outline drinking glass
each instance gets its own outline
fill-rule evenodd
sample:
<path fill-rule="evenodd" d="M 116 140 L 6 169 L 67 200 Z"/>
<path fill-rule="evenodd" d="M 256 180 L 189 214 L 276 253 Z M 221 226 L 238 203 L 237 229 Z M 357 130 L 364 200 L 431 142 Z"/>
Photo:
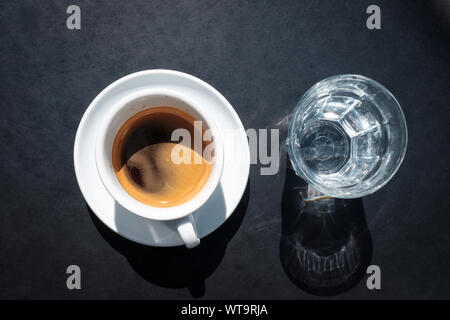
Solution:
<path fill-rule="evenodd" d="M 318 191 L 336 198 L 358 198 L 372 193 L 384 186 L 396 173 L 405 155 L 407 144 L 407 130 L 405 118 L 399 103 L 387 89 L 377 82 L 364 76 L 347 74 L 330 77 L 317 83 L 305 93 L 295 108 L 290 124 L 287 142 L 289 156 L 295 172 Z"/>

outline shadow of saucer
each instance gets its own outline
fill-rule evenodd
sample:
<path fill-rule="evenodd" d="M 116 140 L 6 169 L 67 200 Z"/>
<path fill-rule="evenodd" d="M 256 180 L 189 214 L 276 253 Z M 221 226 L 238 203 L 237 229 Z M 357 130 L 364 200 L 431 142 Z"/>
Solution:
<path fill-rule="evenodd" d="M 289 162 L 286 167 L 286 175 L 281 207 L 282 215 L 282 235 L 280 243 L 280 260 L 285 271 L 290 280 L 301 289 L 312 294 L 323 296 L 337 295 L 352 288 L 362 279 L 371 260 L 372 254 L 372 240 L 366 222 L 362 199 L 338 199 L 322 195 L 296 175 Z"/>
<path fill-rule="evenodd" d="M 101 235 L 112 247 L 126 258 L 132 268 L 144 279 L 156 285 L 168 288 L 187 288 L 192 296 L 196 298 L 203 296 L 205 292 L 205 281 L 216 269 L 220 263 L 225 253 L 227 244 L 238 230 L 246 213 L 249 197 L 250 185 L 247 181 L 247 186 L 242 199 L 233 213 L 218 229 L 202 239 L 200 245 L 192 249 L 188 249 L 184 246 L 168 247 L 153 247 L 140 244 L 127 239 L 117 234 L 102 223 L 88 206 L 87 207 L 94 224 Z"/>

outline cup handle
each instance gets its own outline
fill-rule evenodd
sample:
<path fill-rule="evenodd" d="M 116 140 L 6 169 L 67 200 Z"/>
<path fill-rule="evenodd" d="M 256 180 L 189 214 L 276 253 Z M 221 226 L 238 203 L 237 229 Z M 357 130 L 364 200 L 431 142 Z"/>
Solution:
<path fill-rule="evenodd" d="M 181 219 L 177 221 L 177 228 L 178 232 L 187 248 L 192 248 L 197 246 L 200 244 L 200 240 L 195 229 L 192 219 L 192 215 L 189 216 Z"/>

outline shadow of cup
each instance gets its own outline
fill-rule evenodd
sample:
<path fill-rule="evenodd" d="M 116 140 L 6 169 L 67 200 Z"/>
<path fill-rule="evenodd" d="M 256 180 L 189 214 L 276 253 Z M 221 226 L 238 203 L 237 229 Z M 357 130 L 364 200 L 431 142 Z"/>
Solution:
<path fill-rule="evenodd" d="M 198 298 L 205 294 L 205 281 L 216 269 L 220 263 L 225 253 L 227 245 L 239 228 L 246 213 L 250 189 L 247 181 L 247 187 L 239 204 L 229 219 L 215 231 L 201 239 L 200 246 L 188 250 L 185 246 L 167 247 L 153 247 L 140 244 L 127 239 L 119 235 L 110 229 L 100 221 L 88 206 L 88 210 L 96 228 L 102 236 L 114 249 L 125 257 L 133 269 L 144 279 L 159 286 L 169 288 L 187 288 L 192 297 Z"/>

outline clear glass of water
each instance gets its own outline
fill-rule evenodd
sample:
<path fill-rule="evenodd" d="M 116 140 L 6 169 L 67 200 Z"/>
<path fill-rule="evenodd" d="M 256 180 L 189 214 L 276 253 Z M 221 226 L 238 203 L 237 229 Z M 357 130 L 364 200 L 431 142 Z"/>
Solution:
<path fill-rule="evenodd" d="M 375 81 L 360 75 L 339 75 L 322 80 L 307 91 L 296 106 L 290 124 L 287 142 L 288 150 L 292 165 L 297 174 L 320 192 L 338 198 L 356 198 L 371 194 L 386 184 L 397 171 L 405 155 L 407 146 L 407 130 L 405 118 L 399 103 L 385 87 Z"/>

